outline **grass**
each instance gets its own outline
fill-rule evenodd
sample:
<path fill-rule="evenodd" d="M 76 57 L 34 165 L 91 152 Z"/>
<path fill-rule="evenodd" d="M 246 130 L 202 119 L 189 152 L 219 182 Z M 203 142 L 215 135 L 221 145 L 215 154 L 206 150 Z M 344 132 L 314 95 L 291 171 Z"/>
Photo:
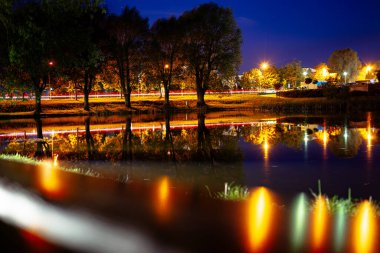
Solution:
<path fill-rule="evenodd" d="M 0 159 L 6 160 L 8 161 L 21 163 L 25 164 L 34 165 L 38 166 L 43 164 L 43 161 L 34 159 L 24 156 L 17 154 L 0 154 Z M 101 175 L 100 174 L 90 170 L 87 170 L 79 168 L 68 168 L 60 166 L 56 167 L 63 171 L 64 171 L 77 174 L 94 177 L 101 177 Z"/>
<path fill-rule="evenodd" d="M 38 165 L 42 164 L 42 162 L 35 159 L 32 159 L 28 157 L 17 154 L 0 154 L 0 159 L 6 160 L 9 161 L 21 163 L 33 165 Z"/>
<path fill-rule="evenodd" d="M 206 94 L 205 99 L 209 110 L 222 110 L 226 111 L 233 110 L 251 110 L 254 108 L 260 108 L 269 105 L 276 105 L 280 106 L 291 103 L 317 103 L 324 98 L 301 98 L 297 99 L 291 98 L 282 98 L 274 96 L 263 96 L 255 94 Z M 108 114 L 116 114 L 128 112 L 138 112 L 161 111 L 164 109 L 164 98 L 160 98 L 156 96 L 132 96 L 132 109 L 128 110 L 124 104 L 124 100 L 120 98 L 90 98 L 91 114 L 97 114 L 105 113 Z M 83 100 L 67 99 L 42 100 L 42 112 L 44 116 L 53 115 L 88 115 L 89 113 L 83 109 Z M 0 101 L 1 111 L 9 113 L 0 113 L 0 116 L 27 117 L 33 116 L 34 104 L 33 100 L 27 101 Z M 196 95 L 177 95 L 170 97 L 170 102 L 173 109 L 181 111 L 197 111 L 197 99 Z"/>
<path fill-rule="evenodd" d="M 235 185 L 233 181 L 232 183 L 225 183 L 225 187 L 224 191 L 219 192 L 215 193 L 214 197 L 218 199 L 230 201 L 240 201 L 248 199 L 249 193 L 247 186 Z M 211 196 L 212 196 L 208 187 L 206 186 Z"/>
<path fill-rule="evenodd" d="M 345 211 L 343 212 L 349 215 L 354 215 L 357 211 L 359 204 L 363 201 L 359 199 L 352 199 L 351 192 L 351 188 L 348 188 L 348 191 L 347 198 L 343 198 L 333 194 L 332 198 L 322 194 L 321 183 L 320 179 L 319 181 L 318 179 L 318 194 L 314 193 L 310 188 L 311 193 L 313 196 L 315 200 L 321 196 L 325 196 L 327 208 L 330 213 L 334 214 L 338 213 L 341 209 Z M 372 200 L 371 196 L 369 199 L 373 207 L 375 208 L 377 216 L 380 216 L 380 208 L 379 204 Z M 309 208 L 313 209 L 313 205 Z"/>
<path fill-rule="evenodd" d="M 337 214 L 342 209 L 346 215 L 355 215 L 357 211 L 358 207 L 362 200 L 358 199 L 352 199 L 351 192 L 351 188 L 348 189 L 348 193 L 347 198 L 343 198 L 336 195 L 329 197 L 322 194 L 321 183 L 318 179 L 318 193 L 313 192 L 310 188 L 311 193 L 315 200 L 321 196 L 325 197 L 328 212 L 332 214 Z M 211 197 L 228 201 L 243 201 L 247 199 L 250 193 L 247 186 L 235 185 L 233 181 L 232 183 L 225 183 L 225 190 L 212 194 L 207 186 L 206 187 Z M 370 201 L 376 212 L 377 216 L 380 216 L 380 205 L 374 201 L 370 197 Z M 309 205 L 309 210 L 313 210 L 315 201 L 311 201 Z"/>

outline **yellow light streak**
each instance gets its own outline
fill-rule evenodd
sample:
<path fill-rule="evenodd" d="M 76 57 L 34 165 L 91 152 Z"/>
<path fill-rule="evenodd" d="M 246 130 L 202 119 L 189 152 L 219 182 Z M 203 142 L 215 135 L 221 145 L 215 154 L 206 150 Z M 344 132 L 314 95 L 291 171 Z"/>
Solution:
<path fill-rule="evenodd" d="M 369 201 L 365 201 L 359 205 L 357 215 L 354 220 L 354 236 L 353 240 L 354 244 L 354 252 L 366 253 L 369 252 L 374 252 L 374 244 L 377 237 L 376 232 L 377 228 L 376 227 L 377 221 L 375 212 L 373 207 Z"/>
<path fill-rule="evenodd" d="M 159 216 L 162 220 L 165 220 L 168 216 L 170 209 L 170 193 L 169 189 L 170 185 L 168 177 L 162 177 L 164 178 L 160 179 L 156 193 L 156 209 Z"/>
<path fill-rule="evenodd" d="M 326 240 L 327 231 L 328 227 L 328 212 L 325 197 L 324 197 L 320 195 L 316 199 L 314 204 L 314 208 L 312 216 L 312 246 L 314 251 L 320 251 L 323 247 Z"/>
<path fill-rule="evenodd" d="M 265 247 L 270 237 L 271 228 L 274 219 L 273 200 L 269 191 L 266 188 L 262 187 L 255 190 L 251 195 L 248 201 L 248 240 L 249 250 L 255 252 L 262 251 Z"/>

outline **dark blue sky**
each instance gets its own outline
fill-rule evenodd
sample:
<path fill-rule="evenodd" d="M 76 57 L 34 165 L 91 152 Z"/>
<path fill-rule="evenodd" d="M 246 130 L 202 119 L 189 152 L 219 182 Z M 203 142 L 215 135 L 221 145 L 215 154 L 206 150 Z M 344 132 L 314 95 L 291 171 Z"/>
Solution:
<path fill-rule="evenodd" d="M 260 62 L 266 60 L 279 67 L 295 59 L 301 60 L 304 67 L 313 67 L 321 62 L 326 62 L 331 53 L 336 49 L 351 48 L 358 52 L 360 59 L 365 63 L 380 60 L 380 0 L 329 0 L 280 0 L 274 1 L 262 0 L 258 1 L 252 0 L 219 0 L 214 2 L 222 6 L 231 8 L 243 35 L 242 53 L 243 61 L 239 72 L 245 71 L 253 67 L 258 67 Z M 151 24 L 158 18 L 181 15 L 186 10 L 190 10 L 198 5 L 210 1 L 192 0 L 105 0 L 110 12 L 120 13 L 126 4 L 131 7 L 135 6 L 140 12 L 143 17 L 148 17 Z"/>

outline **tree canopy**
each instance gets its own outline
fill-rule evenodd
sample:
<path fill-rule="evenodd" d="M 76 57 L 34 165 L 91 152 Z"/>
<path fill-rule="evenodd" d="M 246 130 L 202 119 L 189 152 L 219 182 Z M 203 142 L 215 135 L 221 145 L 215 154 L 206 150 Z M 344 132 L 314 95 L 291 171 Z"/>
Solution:
<path fill-rule="evenodd" d="M 206 105 L 204 99 L 204 95 L 211 83 L 217 81 L 217 79 L 224 75 L 230 76 L 234 76 L 241 61 L 240 48 L 242 41 L 241 32 L 233 16 L 231 9 L 221 7 L 214 3 L 208 3 L 199 6 L 190 11 L 186 12 L 180 17 L 184 25 L 184 58 L 189 70 L 195 76 L 195 80 L 197 92 L 197 105 L 201 107 Z"/>
<path fill-rule="evenodd" d="M 331 55 L 328 60 L 328 65 L 332 72 L 338 73 L 337 74 L 337 78 L 342 81 L 344 81 L 344 73 L 347 73 L 346 80 L 347 82 L 351 82 L 355 81 L 359 73 L 359 69 L 361 68 L 361 63 L 358 56 L 357 52 L 349 48 L 345 49 L 343 49 L 334 51 Z"/>

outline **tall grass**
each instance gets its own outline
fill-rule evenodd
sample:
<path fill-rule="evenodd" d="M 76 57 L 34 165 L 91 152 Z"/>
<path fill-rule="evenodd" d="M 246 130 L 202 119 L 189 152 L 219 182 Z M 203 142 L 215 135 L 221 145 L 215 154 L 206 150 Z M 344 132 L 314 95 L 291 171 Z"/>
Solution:
<path fill-rule="evenodd" d="M 23 156 L 19 154 L 0 154 L 0 159 L 15 162 L 26 164 L 35 165 L 40 165 L 44 162 L 43 161 L 34 159 L 26 156 Z M 87 176 L 96 177 L 100 177 L 102 176 L 98 173 L 91 170 L 79 168 L 68 168 L 61 166 L 57 166 L 57 169 L 68 172 Z"/>
<path fill-rule="evenodd" d="M 211 196 L 216 198 L 219 199 L 231 201 L 241 201 L 247 199 L 249 195 L 249 191 L 247 187 L 245 186 L 239 185 L 235 185 L 234 182 L 228 183 L 226 182 L 224 186 L 224 191 L 218 192 L 215 193 L 214 196 L 209 192 Z M 206 188 L 209 190 L 207 186 Z"/>
<path fill-rule="evenodd" d="M 333 214 L 338 212 L 338 211 L 342 209 L 345 213 L 349 215 L 353 215 L 356 213 L 358 205 L 363 201 L 360 199 L 353 199 L 352 197 L 351 188 L 348 188 L 347 198 L 343 198 L 336 195 L 331 196 L 333 197 L 327 197 L 329 196 L 323 194 L 322 191 L 321 182 L 322 181 L 318 180 L 318 194 L 314 193 L 310 188 L 311 195 L 316 199 L 321 196 L 323 195 L 325 197 L 328 211 Z M 375 209 L 378 216 L 380 216 L 380 208 L 379 204 L 372 200 L 371 196 L 369 199 L 371 203 Z M 311 206 L 312 210 L 313 206 Z"/>

